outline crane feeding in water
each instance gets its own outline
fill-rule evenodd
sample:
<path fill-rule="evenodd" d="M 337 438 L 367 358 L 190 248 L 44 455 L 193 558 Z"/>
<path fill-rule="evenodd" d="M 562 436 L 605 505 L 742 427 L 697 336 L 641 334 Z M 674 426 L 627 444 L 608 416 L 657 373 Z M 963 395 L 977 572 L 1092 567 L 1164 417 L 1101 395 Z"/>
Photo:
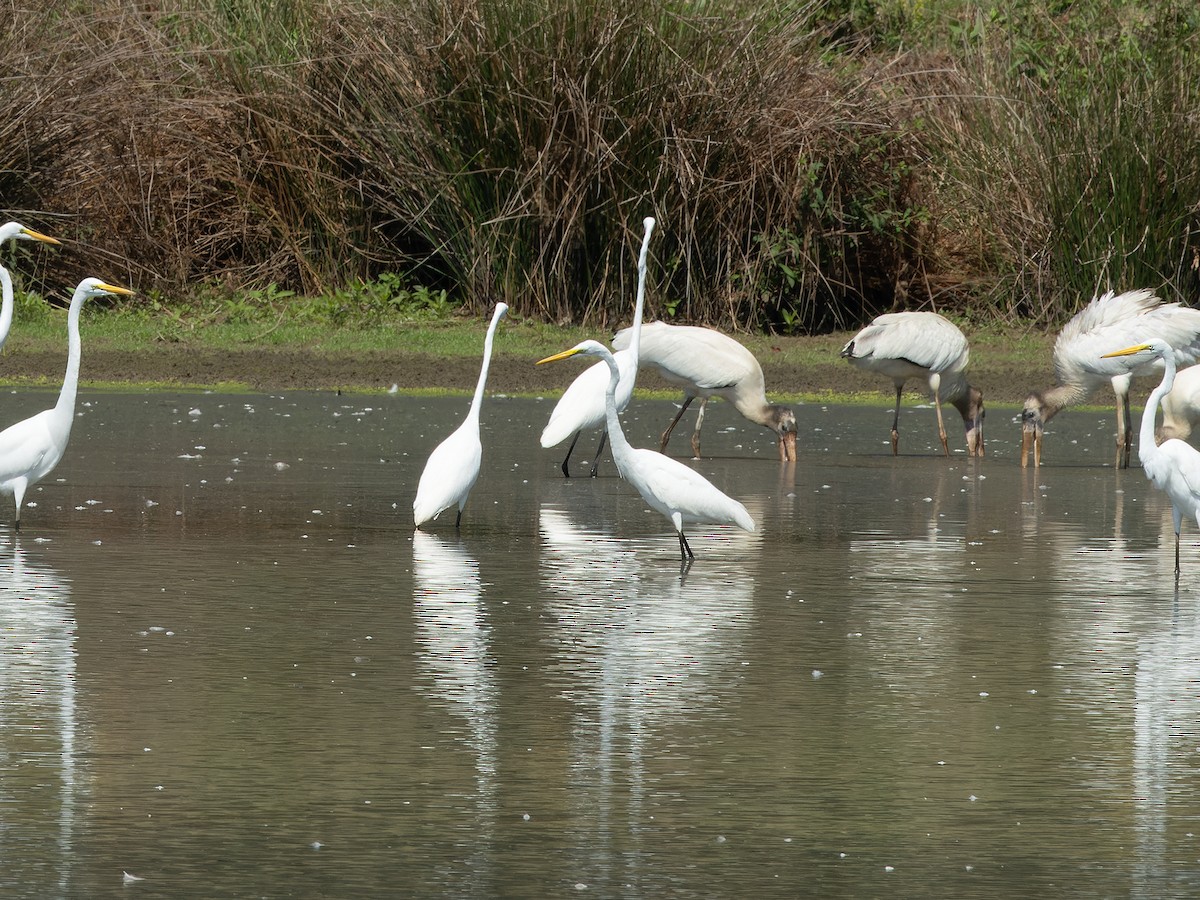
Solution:
<path fill-rule="evenodd" d="M 796 458 L 796 418 L 792 408 L 766 401 L 764 375 L 760 364 L 751 352 L 736 340 L 710 328 L 653 322 L 643 326 L 638 357 L 639 365 L 648 365 L 656 369 L 665 380 L 682 388 L 684 395 L 683 404 L 662 435 L 660 450 L 665 453 L 672 432 L 691 403 L 698 397 L 701 401 L 691 442 L 694 458 L 700 458 L 700 433 L 708 400 L 715 396 L 729 401 L 744 418 L 770 429 L 778 436 L 780 460 L 793 462 Z M 618 331 L 613 342 L 614 349 L 626 350 L 632 342 L 632 328 Z"/>
<path fill-rule="evenodd" d="M 1116 466 L 1128 468 L 1132 444 L 1132 422 L 1129 405 L 1131 378 L 1163 372 L 1163 359 L 1146 353 L 1133 357 L 1144 361 L 1135 367 L 1111 357 L 1114 351 L 1135 344 L 1146 335 L 1153 335 L 1172 348 L 1176 366 L 1192 365 L 1200 355 L 1200 310 L 1162 301 L 1152 290 L 1142 289 L 1116 294 L 1110 291 L 1094 299 L 1065 325 L 1056 339 L 1052 357 L 1057 384 L 1048 389 L 1030 394 L 1025 401 L 1022 417 L 1022 468 L 1027 466 L 1031 448 L 1034 465 L 1040 467 L 1044 426 L 1064 407 L 1083 402 L 1105 383 L 1110 383 L 1116 397 Z"/>
<path fill-rule="evenodd" d="M 895 384 L 896 404 L 891 436 L 893 455 L 898 454 L 900 406 L 904 383 L 913 377 L 925 381 L 934 400 L 940 441 L 947 456 L 949 451 L 941 406 L 942 400 L 951 403 L 959 412 L 963 420 L 968 455 L 982 457 L 984 453 L 983 424 L 985 413 L 981 391 L 969 384 L 965 375 L 969 360 L 969 346 L 966 338 L 958 327 L 940 315 L 930 312 L 911 311 L 879 315 L 843 347 L 840 354 L 858 368 L 890 377 Z"/>

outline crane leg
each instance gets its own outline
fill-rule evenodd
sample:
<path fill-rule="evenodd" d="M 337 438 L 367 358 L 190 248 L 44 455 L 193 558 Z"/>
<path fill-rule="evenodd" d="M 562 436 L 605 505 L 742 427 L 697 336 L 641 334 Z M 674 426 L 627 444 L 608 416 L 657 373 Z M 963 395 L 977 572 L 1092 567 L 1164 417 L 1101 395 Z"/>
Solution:
<path fill-rule="evenodd" d="M 891 439 L 893 454 L 894 456 L 898 455 L 898 450 L 899 434 L 898 429 L 900 408 L 902 396 L 903 384 L 901 383 L 896 385 L 896 399 L 894 419 L 891 431 Z"/>
<path fill-rule="evenodd" d="M 670 437 L 674 429 L 694 398 L 686 395 L 680 409 L 661 436 L 660 447 L 660 452 L 665 453 Z"/>
<path fill-rule="evenodd" d="M 691 443 L 694 459 L 701 459 L 700 444 L 700 434 L 708 397 L 701 400 L 694 431 L 692 436 Z"/>
<path fill-rule="evenodd" d="M 1175 554 L 1175 575 L 1178 580 L 1180 573 L 1180 533 L 1177 529 L 1176 533 Z"/>
<path fill-rule="evenodd" d="M 576 445 L 579 439 L 581 432 L 576 432 L 573 438 L 561 465 L 561 469 L 565 478 L 569 478 L 569 460 Z"/>
<path fill-rule="evenodd" d="M 462 514 L 462 508 L 460 507 L 456 514 L 456 518 L 455 527 L 457 531 L 460 527 Z"/>
<path fill-rule="evenodd" d="M 606 430 L 601 433 L 600 441 L 594 458 L 591 465 L 590 477 L 596 477 L 598 472 L 598 462 L 607 442 L 607 432 Z"/>
<path fill-rule="evenodd" d="M 936 392 L 934 396 L 938 427 L 939 437 L 944 451 L 944 455 L 948 457 L 949 455 L 947 435 L 945 430 L 940 401 L 940 394 Z"/>
<path fill-rule="evenodd" d="M 681 529 L 678 533 L 681 555 L 681 559 L 694 559 L 694 555 L 683 531 Z"/>

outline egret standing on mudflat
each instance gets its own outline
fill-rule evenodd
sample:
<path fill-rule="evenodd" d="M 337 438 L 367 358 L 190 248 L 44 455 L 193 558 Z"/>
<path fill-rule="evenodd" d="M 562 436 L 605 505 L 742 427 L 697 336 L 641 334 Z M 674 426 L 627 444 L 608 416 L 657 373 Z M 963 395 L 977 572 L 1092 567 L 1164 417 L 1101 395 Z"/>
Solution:
<path fill-rule="evenodd" d="M 569 459 L 582 431 L 605 426 L 605 392 L 608 376 L 604 363 L 597 363 L 580 374 L 566 390 L 556 405 L 540 438 L 541 447 L 546 448 L 556 446 L 569 436 L 573 436 L 561 466 L 565 478 L 569 476 Z M 617 352 L 616 357 L 620 372 L 620 381 L 617 392 L 617 408 L 623 411 L 631 400 L 637 373 L 644 301 L 648 246 L 656 221 L 652 216 L 644 219 L 644 236 L 638 260 L 638 281 L 630 349 Z M 596 477 L 598 461 L 605 444 L 606 436 L 603 432 L 589 474 Z"/>
<path fill-rule="evenodd" d="M 985 414 L 982 393 L 967 382 L 966 371 L 969 360 L 969 345 L 963 333 L 950 321 L 933 312 L 900 312 L 878 316 L 843 347 L 840 354 L 858 368 L 888 376 L 895 383 L 896 405 L 891 435 L 893 454 L 898 454 L 900 405 L 904 383 L 911 378 L 919 378 L 926 382 L 934 401 L 940 438 L 945 454 L 950 455 L 940 402 L 944 400 L 955 406 L 963 419 L 968 455 L 982 457 L 984 453 L 983 422 Z"/>
<path fill-rule="evenodd" d="M 710 328 L 653 322 L 643 326 L 638 357 L 639 365 L 651 365 L 668 381 L 684 390 L 683 404 L 661 437 L 660 450 L 665 453 L 672 431 L 693 400 L 698 396 L 701 401 L 691 442 L 694 458 L 700 458 L 700 435 L 706 404 L 711 397 L 720 397 L 730 402 L 744 418 L 770 429 L 778 435 L 780 460 L 793 462 L 796 458 L 796 421 L 794 412 L 786 406 L 768 403 L 765 396 L 765 383 L 762 368 L 751 352 L 736 340 Z M 612 345 L 619 350 L 629 348 L 632 338 L 632 328 L 618 331 Z"/>
<path fill-rule="evenodd" d="M 4 346 L 10 330 L 14 312 L 14 291 L 10 274 L 4 266 L 0 264 L 0 289 L 2 296 L 0 303 L 0 349 Z M 32 240 L 56 245 L 61 244 L 58 240 L 30 229 L 18 222 L 9 222 L 0 227 L 0 248 L 10 240 Z"/>
<path fill-rule="evenodd" d="M 1111 383 L 1116 397 L 1116 464 L 1122 468 L 1128 467 L 1132 443 L 1132 422 L 1129 409 L 1129 391 L 1132 377 L 1148 375 L 1163 371 L 1163 361 L 1145 353 L 1145 362 L 1133 368 L 1110 357 L 1112 352 L 1136 343 L 1146 335 L 1155 335 L 1174 350 L 1176 366 L 1191 365 L 1200 355 L 1200 310 L 1184 307 L 1177 303 L 1165 303 L 1150 290 L 1142 289 L 1115 294 L 1111 291 L 1093 300 L 1064 326 L 1056 339 L 1053 355 L 1056 384 L 1047 390 L 1030 394 L 1025 402 L 1022 417 L 1022 467 L 1026 467 L 1032 445 L 1034 466 L 1040 466 L 1044 425 L 1064 407 L 1085 401 L 1105 383 Z"/>
<path fill-rule="evenodd" d="M 1175 575 L 1180 573 L 1180 538 L 1182 519 L 1185 514 L 1200 525 L 1200 452 L 1182 440 L 1168 438 L 1160 446 L 1155 443 L 1154 426 L 1159 404 L 1172 387 L 1177 372 L 1176 353 L 1168 342 L 1158 338 L 1105 354 L 1103 358 L 1110 359 L 1128 358 L 1134 372 L 1153 360 L 1161 360 L 1164 368 L 1163 379 L 1150 395 L 1143 413 L 1139 435 L 1138 455 L 1147 477 L 1169 497 L 1172 507 L 1176 540 L 1175 551 Z"/>
<path fill-rule="evenodd" d="M 59 398 L 55 406 L 10 426 L 0 433 L 0 492 L 13 495 L 15 503 L 15 528 L 19 530 L 22 504 L 27 489 L 50 473 L 62 458 L 68 443 L 73 422 L 81 356 L 81 342 L 79 330 L 79 316 L 84 301 L 91 297 L 106 295 L 132 295 L 133 291 L 93 278 L 86 278 L 78 285 L 70 304 L 68 315 L 68 362 Z"/>
<path fill-rule="evenodd" d="M 601 358 L 609 371 L 609 382 L 605 395 L 606 425 L 616 466 L 621 477 L 632 484 L 650 506 L 672 522 L 678 534 L 681 558 L 687 560 L 695 558 L 683 530 L 684 523 L 736 524 L 747 531 L 755 531 L 755 523 L 743 505 L 720 491 L 701 475 L 682 463 L 653 450 L 632 447 L 624 435 L 618 415 L 616 396 L 621 375 L 618 363 L 613 354 L 600 343 L 588 340 L 568 350 L 539 361 L 543 364 L 579 354 Z"/>
<path fill-rule="evenodd" d="M 489 368 L 495 331 L 509 307 L 501 302 L 497 306 L 486 334 L 482 365 L 472 402 L 464 423 L 431 452 L 421 476 L 413 505 L 414 524 L 418 527 L 457 503 L 456 528 L 460 525 L 462 512 L 470 492 L 479 476 L 482 456 L 480 433 L 480 410 Z"/>

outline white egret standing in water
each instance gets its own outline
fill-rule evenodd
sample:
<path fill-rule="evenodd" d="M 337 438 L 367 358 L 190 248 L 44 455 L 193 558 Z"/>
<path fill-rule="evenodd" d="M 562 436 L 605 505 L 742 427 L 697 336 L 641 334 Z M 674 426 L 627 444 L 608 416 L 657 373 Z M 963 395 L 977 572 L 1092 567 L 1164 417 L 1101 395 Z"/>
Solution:
<path fill-rule="evenodd" d="M 1182 519 L 1185 514 L 1200 525 L 1200 452 L 1182 440 L 1168 438 L 1161 445 L 1155 444 L 1155 420 L 1160 402 L 1171 389 L 1177 370 L 1175 353 L 1170 344 L 1158 337 L 1148 341 L 1106 354 L 1103 358 L 1130 358 L 1131 366 L 1143 366 L 1154 359 L 1161 359 L 1164 365 L 1164 377 L 1150 395 L 1143 413 L 1139 435 L 1138 455 L 1147 477 L 1170 498 L 1172 506 L 1175 536 L 1175 573 L 1177 578 L 1180 571 L 1180 538 Z"/>
<path fill-rule="evenodd" d="M 963 418 L 968 455 L 982 457 L 984 453 L 983 432 L 984 409 L 982 393 L 967 382 L 966 371 L 969 360 L 969 345 L 960 329 L 942 316 L 931 312 L 901 312 L 878 316 L 843 347 L 839 354 L 857 367 L 893 378 L 896 392 L 896 409 L 891 434 L 893 454 L 898 454 L 899 431 L 899 414 L 904 383 L 913 377 L 926 381 L 934 400 L 940 440 L 947 457 L 950 453 L 940 404 L 944 400 L 955 406 Z"/>
<path fill-rule="evenodd" d="M 789 407 L 767 402 L 765 394 L 765 381 L 761 365 L 750 351 L 736 340 L 711 328 L 654 322 L 643 326 L 638 363 L 652 366 L 668 381 L 684 390 L 683 404 L 661 437 L 660 450 L 665 453 L 673 429 L 694 399 L 700 397 L 701 401 L 691 442 L 694 458 L 700 458 L 700 433 L 708 400 L 715 396 L 729 401 L 745 419 L 773 430 L 778 437 L 780 460 L 793 462 L 796 458 L 796 421 L 794 412 Z M 613 346 L 619 350 L 629 347 L 632 339 L 632 329 L 622 329 L 615 336 Z"/>
<path fill-rule="evenodd" d="M 556 405 L 542 434 L 540 441 L 543 448 L 555 447 L 569 436 L 573 436 L 561 466 L 565 478 L 569 476 L 569 459 L 582 431 L 602 427 L 605 421 L 605 393 L 608 376 L 604 363 L 597 363 L 580 374 L 566 390 Z M 637 373 L 644 302 L 648 246 L 656 221 L 652 216 L 644 219 L 644 236 L 638 260 L 638 281 L 631 340 L 628 348 L 615 354 L 620 374 L 616 403 L 619 411 L 626 409 L 633 392 Z M 603 433 L 589 474 L 596 476 L 598 461 L 606 440 Z"/>
<path fill-rule="evenodd" d="M 10 426 L 0 433 L 0 492 L 13 495 L 15 503 L 15 528 L 19 529 L 23 498 L 29 486 L 38 482 L 53 470 L 63 456 L 68 443 L 73 421 L 81 356 L 81 342 L 79 330 L 79 316 L 84 301 L 91 297 L 116 294 L 132 295 L 134 291 L 106 283 L 98 278 L 88 278 L 80 282 L 72 298 L 68 314 L 68 361 L 64 380 L 56 406 Z"/>
<path fill-rule="evenodd" d="M 748 531 L 755 531 L 755 523 L 743 505 L 720 491 L 701 475 L 687 466 L 656 451 L 631 447 L 624 435 L 618 415 L 616 396 L 621 373 L 615 356 L 600 343 L 588 340 L 568 350 L 539 361 L 543 364 L 579 354 L 601 358 L 609 370 L 609 383 L 605 394 L 606 424 L 617 469 L 621 476 L 633 485 L 649 505 L 673 523 L 678 535 L 681 557 L 686 560 L 694 558 L 683 529 L 685 523 L 735 524 Z"/>
<path fill-rule="evenodd" d="M 4 266 L 0 264 L 0 291 L 2 291 L 2 302 L 0 302 L 0 349 L 4 346 L 10 330 L 14 312 L 14 291 L 10 274 Z M 9 240 L 32 240 L 56 245 L 61 244 L 58 240 L 30 229 L 18 222 L 9 222 L 0 227 L 0 248 Z"/>
<path fill-rule="evenodd" d="M 481 369 L 472 402 L 464 422 L 431 452 L 421 476 L 413 505 L 414 522 L 417 527 L 435 518 L 451 506 L 457 504 L 455 527 L 459 528 L 463 508 L 480 472 L 482 449 L 480 437 L 480 410 L 488 373 L 494 337 L 498 324 L 509 308 L 502 302 L 497 304 L 486 335 Z"/>
<path fill-rule="evenodd" d="M 1120 468 L 1128 467 L 1132 442 L 1132 422 L 1129 409 L 1129 391 L 1132 377 L 1150 375 L 1162 371 L 1163 363 L 1147 353 L 1145 364 L 1134 367 L 1116 361 L 1108 362 L 1113 352 L 1137 343 L 1147 335 L 1153 335 L 1174 349 L 1175 365 L 1190 365 L 1200 357 L 1200 310 L 1184 307 L 1177 303 L 1165 303 L 1150 290 L 1142 289 L 1116 295 L 1111 291 L 1093 300 L 1064 326 L 1054 343 L 1053 362 L 1057 384 L 1047 390 L 1033 393 L 1026 399 L 1022 416 L 1022 467 L 1027 466 L 1029 451 L 1032 444 L 1034 465 L 1039 467 L 1044 425 L 1065 406 L 1083 402 L 1105 383 L 1111 383 L 1117 402 L 1116 462 Z"/>

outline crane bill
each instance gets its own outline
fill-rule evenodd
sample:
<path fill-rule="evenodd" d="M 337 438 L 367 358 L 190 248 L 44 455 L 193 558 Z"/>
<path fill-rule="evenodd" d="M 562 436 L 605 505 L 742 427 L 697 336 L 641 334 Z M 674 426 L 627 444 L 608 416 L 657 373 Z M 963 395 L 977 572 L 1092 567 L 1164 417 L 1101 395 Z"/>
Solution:
<path fill-rule="evenodd" d="M 570 349 L 540 360 L 535 363 L 537 365 L 541 365 L 547 363 L 556 361 L 567 358 L 581 352 L 580 347 L 575 347 Z"/>
<path fill-rule="evenodd" d="M 796 436 L 795 432 L 788 432 L 781 435 L 779 439 L 779 449 L 781 461 L 790 462 L 797 461 Z"/>

